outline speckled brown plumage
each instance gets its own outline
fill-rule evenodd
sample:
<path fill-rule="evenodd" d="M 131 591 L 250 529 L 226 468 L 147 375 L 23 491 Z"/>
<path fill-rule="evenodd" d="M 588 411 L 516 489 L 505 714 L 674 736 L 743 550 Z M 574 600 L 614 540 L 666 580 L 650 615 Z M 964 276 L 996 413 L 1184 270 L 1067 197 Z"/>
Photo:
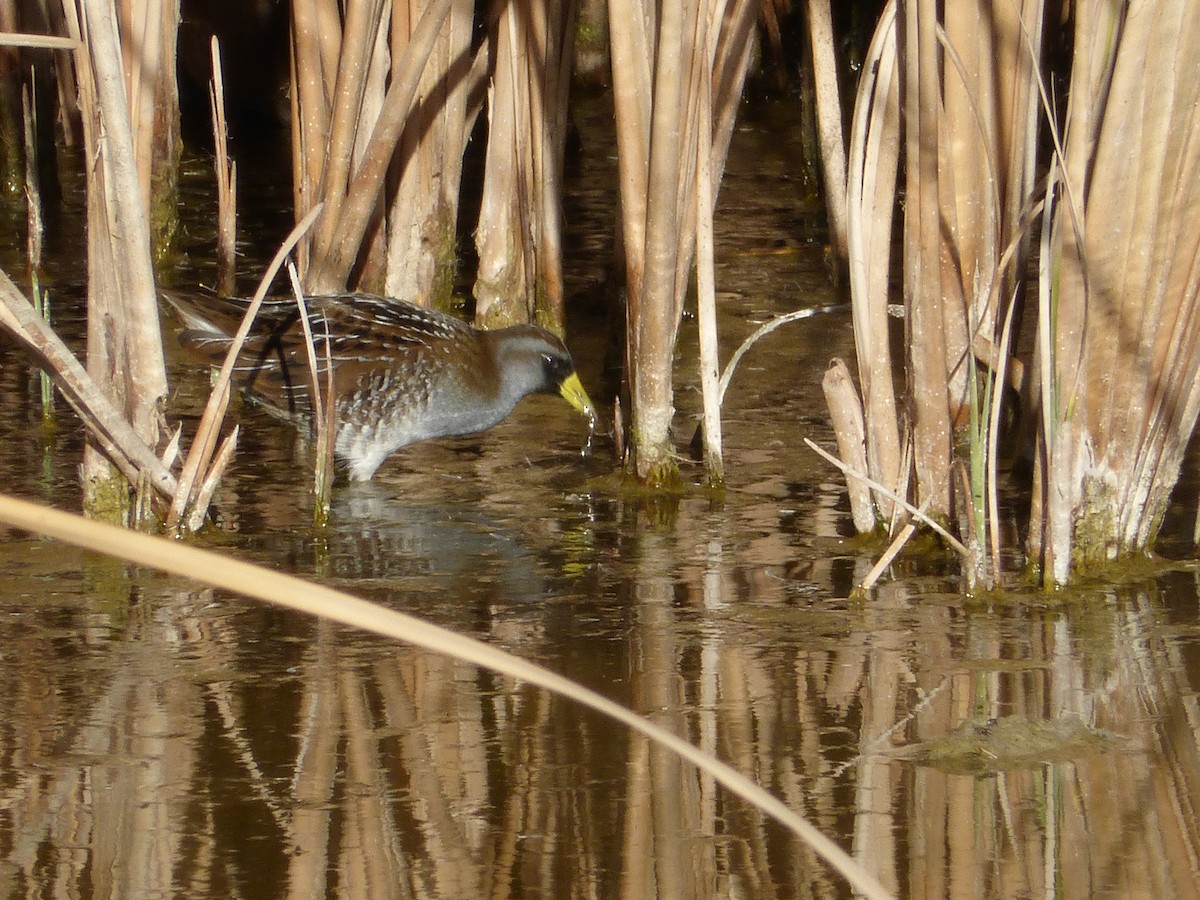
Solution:
<path fill-rule="evenodd" d="M 351 479 L 368 480 L 389 453 L 420 440 L 481 432 L 501 422 L 524 396 L 536 392 L 561 394 L 574 408 L 594 419 L 594 409 L 576 374 L 571 357 L 559 337 L 533 325 L 520 325 L 493 331 L 478 330 L 450 316 L 395 299 L 366 293 L 308 298 L 306 303 L 318 359 L 319 378 L 325 384 L 326 344 L 332 364 L 336 414 L 335 453 L 347 462 Z M 273 414 L 306 428 L 311 421 L 309 360 L 295 300 L 265 301 L 237 362 L 236 380 L 251 398 Z M 218 298 L 185 299 L 174 295 L 166 297 L 186 321 L 180 342 L 212 363 L 221 362 L 246 309 L 246 300 Z"/>

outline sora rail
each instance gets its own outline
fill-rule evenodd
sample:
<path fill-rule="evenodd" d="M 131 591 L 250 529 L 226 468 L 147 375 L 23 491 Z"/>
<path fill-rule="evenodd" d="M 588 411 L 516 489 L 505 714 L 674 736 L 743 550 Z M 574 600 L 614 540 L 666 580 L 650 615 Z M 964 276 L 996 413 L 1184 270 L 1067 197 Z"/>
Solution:
<path fill-rule="evenodd" d="M 453 317 L 400 300 L 371 294 L 346 294 L 305 299 L 321 385 L 326 384 L 326 337 L 332 363 L 336 416 L 335 454 L 346 462 L 351 480 L 369 480 L 387 456 L 400 448 L 423 440 L 481 432 L 505 420 L 522 398 L 533 393 L 556 393 L 594 422 L 595 411 L 563 342 L 549 331 L 530 324 L 489 331 L 477 329 Z M 311 427 L 310 370 L 303 328 L 295 300 L 264 301 L 236 364 L 235 378 L 250 399 L 274 415 L 304 428 Z M 180 343 L 215 364 L 221 364 L 250 301 L 230 298 L 185 299 L 176 295 L 164 295 L 185 321 Z"/>

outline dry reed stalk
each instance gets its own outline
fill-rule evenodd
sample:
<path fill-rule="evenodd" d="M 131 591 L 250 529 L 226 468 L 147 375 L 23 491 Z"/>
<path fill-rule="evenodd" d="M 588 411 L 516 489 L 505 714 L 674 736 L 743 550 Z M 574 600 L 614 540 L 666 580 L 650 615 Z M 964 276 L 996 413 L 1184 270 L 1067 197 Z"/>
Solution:
<path fill-rule="evenodd" d="M 296 0 L 291 5 L 290 121 L 292 136 L 291 142 L 293 161 L 293 209 L 297 219 L 317 204 L 317 192 L 321 179 L 321 153 L 325 147 L 324 137 L 328 132 L 329 109 L 321 65 L 315 0 Z M 297 246 L 297 260 L 301 271 L 306 273 L 311 265 L 310 238 Z"/>
<path fill-rule="evenodd" d="M 518 35 L 517 12 L 510 3 L 499 16 L 495 46 L 498 63 L 488 93 L 488 141 L 483 191 L 475 240 L 479 263 L 473 291 L 476 299 L 476 322 L 487 327 L 498 327 L 520 321 L 529 321 L 536 305 L 532 289 L 536 282 L 533 260 L 536 249 L 531 239 L 535 224 L 531 200 L 537 187 L 532 181 L 530 148 L 532 105 L 530 93 L 538 88 L 521 77 L 519 57 L 528 54 L 531 49 L 518 43 L 527 36 L 523 28 Z"/>
<path fill-rule="evenodd" d="M 677 276 L 680 250 L 680 223 L 679 184 L 691 175 L 683 161 L 685 145 L 684 65 L 698 49 L 685 43 L 695 31 L 693 23 L 699 12 L 697 1 L 665 4 L 659 11 L 651 113 L 647 179 L 651 187 L 646 202 L 645 245 L 643 251 L 643 291 L 637 318 L 629 323 L 634 462 L 638 478 L 651 484 L 667 483 L 675 478 L 670 426 L 674 411 L 672 361 L 678 310 L 682 305 Z"/>
<path fill-rule="evenodd" d="M 236 425 L 221 443 L 194 497 L 186 523 L 187 531 L 197 532 L 204 526 L 207 516 L 207 512 L 224 475 L 235 454 L 241 427 Z"/>
<path fill-rule="evenodd" d="M 987 528 L 990 541 L 989 550 L 992 568 L 992 584 L 999 584 L 1001 575 L 1000 564 L 1001 555 L 999 518 L 1000 514 L 998 483 L 999 439 L 1003 406 L 1003 388 L 1010 363 L 1014 369 L 1019 361 L 1011 358 L 1015 327 L 1016 300 L 1015 291 L 1006 311 L 1000 334 L 1001 342 L 998 354 L 998 364 L 992 367 L 995 376 L 992 400 L 988 413 L 990 422 L 987 432 L 986 456 L 988 463 L 986 481 L 986 511 L 989 518 Z M 1020 393 L 1022 379 L 1018 373 L 1016 391 Z"/>
<path fill-rule="evenodd" d="M 23 129 L 22 118 L 22 95 L 21 86 L 28 77 L 22 52 L 17 45 L 0 45 L 0 166 L 3 170 L 0 176 L 0 182 L 6 192 L 14 192 L 20 189 L 23 177 L 22 164 Z M 19 27 L 19 13 L 15 0 L 0 4 L 0 32 L 15 33 Z"/>
<path fill-rule="evenodd" d="M 295 266 L 289 261 L 288 266 L 289 279 L 298 308 L 300 321 L 304 335 L 309 372 L 310 403 L 313 427 L 315 432 L 314 523 L 319 528 L 328 523 L 334 474 L 334 451 L 336 440 L 336 399 L 333 389 L 333 364 L 327 320 L 322 316 L 323 335 L 321 334 L 324 357 L 320 362 L 303 292 Z M 322 385 L 322 373 L 326 377 Z"/>
<path fill-rule="evenodd" d="M 648 40 L 650 32 L 643 0 L 610 0 L 608 7 L 609 14 L 618 165 L 620 184 L 622 223 L 630 321 L 637 317 L 636 306 L 640 303 L 645 239 L 648 163 L 650 140 L 651 58 Z"/>
<path fill-rule="evenodd" d="M 0 42 L 21 45 L 47 52 L 26 52 L 22 54 L 25 83 L 30 87 L 35 129 L 34 147 L 38 156 L 39 186 L 46 206 L 62 201 L 58 171 L 58 147 L 63 144 L 72 145 L 69 127 L 64 123 L 63 134 L 56 132 L 55 123 L 60 111 L 56 103 L 59 98 L 55 68 L 59 61 L 67 68 L 76 43 L 63 35 L 62 4 L 53 0 L 28 0 L 20 5 L 20 21 L 26 35 L 0 34 Z M 65 93 L 74 103 L 73 72 L 66 82 L 68 88 Z"/>
<path fill-rule="evenodd" d="M 334 376 L 332 355 L 328 331 L 323 340 L 325 381 L 324 407 L 320 409 L 314 408 L 313 414 L 321 424 L 315 447 L 314 508 L 314 524 L 320 527 L 328 523 L 330 511 L 332 490 L 335 472 L 335 451 L 337 434 L 336 421 L 336 408 L 337 398 L 334 391 Z"/>
<path fill-rule="evenodd" d="M 138 172 L 123 72 L 112 7 L 101 0 L 80 0 L 80 5 L 64 4 L 69 33 L 85 48 L 78 59 L 80 102 L 83 116 L 88 168 L 88 244 L 89 300 L 87 356 L 89 371 L 126 417 L 146 446 L 159 443 L 159 406 L 167 391 L 157 300 L 152 272 L 150 233 Z M 126 516 L 126 492 L 117 486 L 114 469 L 91 447 L 85 447 L 82 475 L 87 505 L 105 516 Z"/>
<path fill-rule="evenodd" d="M 1009 367 L 1007 356 L 997 359 L 996 349 L 1011 344 L 998 339 L 997 329 L 1021 294 L 1028 243 L 1025 226 L 1034 190 L 1038 112 L 1036 87 L 1040 68 L 1043 11 L 1041 1 L 1002 5 L 966 2 L 945 8 L 944 28 L 938 35 L 944 57 L 942 71 L 945 136 L 939 162 L 942 177 L 951 188 L 938 193 L 950 263 L 942 262 L 950 417 L 956 423 L 968 417 L 970 540 L 978 548 L 981 566 L 991 556 L 991 575 L 975 574 L 993 580 L 998 576 L 998 555 L 983 550 L 997 545 L 986 533 L 998 514 L 989 504 L 995 498 L 996 436 L 990 428 L 1000 420 L 991 411 L 1004 396 L 1000 374 Z M 982 360 L 989 369 L 983 389 L 976 359 Z"/>
<path fill-rule="evenodd" d="M 1037 429 L 1035 433 L 1035 457 L 1030 506 L 1030 529 L 1027 540 L 1031 558 L 1040 561 L 1044 578 L 1048 574 L 1059 583 L 1065 583 L 1070 572 L 1069 551 L 1060 557 L 1059 550 L 1070 545 L 1070 522 L 1055 522 L 1051 515 L 1060 515 L 1066 505 L 1051 500 L 1047 474 L 1051 469 L 1049 456 L 1057 444 L 1057 395 L 1054 389 L 1055 379 L 1052 329 L 1054 296 L 1051 287 L 1055 278 L 1053 257 L 1050 252 L 1054 208 L 1059 189 L 1058 175 L 1063 157 L 1059 143 L 1058 165 L 1052 165 L 1048 173 L 1037 253 L 1038 275 L 1038 316 L 1036 336 L 1035 371 L 1038 376 L 1037 389 L 1030 394 L 1036 401 Z M 1049 129 L 1058 143 L 1059 137 L 1056 127 Z"/>
<path fill-rule="evenodd" d="M 699 202 L 713 204 L 745 71 L 750 5 L 738 1 L 728 8 L 718 2 L 667 4 L 653 14 L 638 0 L 620 0 L 609 5 L 620 182 L 627 316 L 627 370 L 632 402 L 631 439 L 627 444 L 629 467 L 643 482 L 665 484 L 677 477 L 668 428 L 673 414 L 673 379 L 671 360 L 694 250 Z M 694 202 L 688 197 L 695 183 L 699 139 L 701 67 L 709 67 L 714 98 L 709 105 L 715 127 L 709 143 L 710 193 Z M 697 36 L 705 33 L 701 21 L 716 32 L 715 57 Z"/>
<path fill-rule="evenodd" d="M 131 485 L 137 483 L 142 471 L 149 472 L 152 487 L 165 499 L 174 496 L 177 481 L 66 346 L 5 274 L 0 270 L 0 324 L 19 340 L 50 375 L 59 391 L 83 422 L 91 436 Z"/>
<path fill-rule="evenodd" d="M 845 266 L 847 258 L 846 189 L 846 149 L 830 0 L 808 0 L 806 7 L 813 65 L 818 135 L 820 143 L 830 247 L 838 266 Z"/>
<path fill-rule="evenodd" d="M 560 331 L 563 327 L 562 230 L 562 172 L 566 130 L 566 111 L 574 33 L 575 2 L 560 4 L 505 4 L 496 22 L 494 79 L 489 94 L 489 132 L 483 191 L 476 240 L 479 263 L 474 288 L 477 323 L 490 327 L 532 320 Z"/>
<path fill-rule="evenodd" d="M 210 86 L 210 105 L 213 128 L 218 211 L 217 264 L 216 291 L 219 295 L 231 296 L 235 291 L 237 266 L 236 249 L 237 184 L 236 179 L 236 163 L 228 157 L 228 130 L 225 112 L 224 88 L 221 57 L 218 38 L 214 36 L 211 43 L 212 75 Z"/>
<path fill-rule="evenodd" d="M 611 67 L 613 86 L 621 217 L 626 313 L 626 379 L 632 395 L 639 357 L 636 324 L 642 317 L 642 301 L 644 290 L 644 256 L 648 191 L 648 159 L 650 143 L 651 65 L 648 12 L 642 0 L 609 0 L 607 7 L 609 19 Z M 619 459 L 627 464 L 634 461 L 640 442 L 632 433 L 626 441 L 626 415 L 618 403 L 614 413 Z M 628 426 L 633 429 L 636 415 L 628 417 Z M 633 409 L 637 409 L 639 401 L 631 397 Z"/>
<path fill-rule="evenodd" d="M 324 205 L 325 216 L 313 231 L 313 244 L 318 248 L 328 247 L 333 242 L 333 232 L 351 175 L 354 152 L 360 131 L 368 131 L 374 122 L 363 120 L 368 73 L 374 64 L 376 38 L 382 27 L 381 18 L 385 5 L 383 0 L 369 0 L 347 5 L 338 49 L 336 74 L 332 85 L 325 84 L 329 91 L 330 119 L 327 134 L 323 135 L 323 141 L 309 150 L 321 152 L 321 177 L 318 183 L 319 199 Z"/>
<path fill-rule="evenodd" d="M 343 291 L 361 252 L 370 224 L 377 219 L 389 169 L 415 99 L 422 73 L 432 52 L 442 26 L 455 4 L 461 5 L 461 0 L 431 0 L 402 53 L 394 54 L 392 80 L 375 122 L 359 125 L 370 132 L 358 166 L 342 186 L 338 214 L 321 227 L 330 242 L 311 248 L 308 271 L 301 272 L 306 289 L 314 293 Z M 294 106 L 294 128 L 303 147 L 309 148 L 309 155 L 296 161 L 300 167 L 297 191 L 298 212 L 314 202 L 324 175 L 325 156 L 323 152 L 328 136 L 327 117 L 319 114 L 326 108 L 325 97 L 309 85 L 316 111 L 309 111 L 302 97 Z M 295 25 L 296 41 L 312 37 Z M 325 193 L 339 189 L 339 185 L 327 184 Z M 360 49 L 375 51 L 359 42 Z M 371 61 L 361 58 L 360 64 L 369 65 Z"/>
<path fill-rule="evenodd" d="M 919 518 L 915 517 L 898 530 L 886 549 L 876 562 L 856 586 L 855 591 L 860 592 L 870 591 L 876 584 L 900 552 L 917 531 L 915 523 Z M 923 516 L 927 511 L 929 502 L 923 503 L 919 511 Z"/>
<path fill-rule="evenodd" d="M 898 68 L 896 58 L 895 3 L 886 4 L 865 58 L 854 109 L 849 150 L 849 172 L 847 195 L 848 259 L 857 365 L 862 391 L 867 439 L 867 474 L 894 491 L 902 480 L 899 412 L 895 393 L 888 310 L 892 233 L 899 140 Z M 873 497 L 879 518 L 885 522 L 892 518 L 894 507 L 884 496 Z"/>
<path fill-rule="evenodd" d="M 751 0 L 707 0 L 697 20 L 697 32 L 689 41 L 698 48 L 704 44 L 700 20 L 704 19 L 714 33 L 715 49 L 709 46 L 707 54 L 696 51 L 690 53 L 691 64 L 685 78 L 685 123 L 691 123 L 685 130 L 682 186 L 691 182 L 697 165 L 701 68 L 706 64 L 710 67 L 712 140 L 709 155 L 711 205 L 715 209 L 717 193 L 749 64 L 756 12 Z M 682 231 L 676 265 L 676 282 L 678 295 L 676 328 L 683 311 L 682 299 L 686 296 L 693 266 L 694 242 L 688 238 L 696 229 L 697 207 L 686 188 L 680 189 L 680 224 Z"/>
<path fill-rule="evenodd" d="M 32 282 L 32 290 L 36 307 L 40 294 L 38 283 L 42 265 L 42 254 L 44 234 L 44 223 L 39 172 L 39 160 L 35 137 L 36 128 L 36 103 L 31 100 L 29 87 L 22 89 L 22 108 L 24 125 L 24 156 L 25 162 L 24 193 L 26 201 L 27 245 L 27 263 Z"/>
<path fill-rule="evenodd" d="M 939 166 L 939 131 L 944 127 L 941 112 L 936 0 L 897 0 L 897 21 L 903 46 L 903 78 L 901 84 L 904 123 L 905 207 L 903 234 L 903 258 L 909 380 L 908 387 L 914 415 L 911 423 L 918 498 L 930 500 L 930 510 L 935 517 L 948 514 L 952 430 L 949 368 L 956 359 L 947 355 L 957 350 L 946 331 L 947 312 L 942 283 L 942 239 L 938 184 L 943 183 Z"/>
<path fill-rule="evenodd" d="M 555 56 L 547 54 L 554 64 L 548 68 L 546 75 L 548 81 L 542 127 L 538 135 L 539 152 L 536 157 L 538 174 L 536 181 L 543 188 L 539 191 L 537 212 L 541 225 L 540 258 L 543 288 L 539 293 L 545 313 L 543 318 L 548 322 L 565 320 L 562 263 L 563 253 L 562 184 L 568 125 L 568 108 L 575 51 L 576 17 L 576 4 L 572 3 L 564 10 L 559 10 L 557 4 L 549 4 L 549 8 L 560 13 Z M 549 41 L 551 22 L 548 17 L 544 35 L 535 35 L 535 40 Z"/>
<path fill-rule="evenodd" d="M 421 22 L 414 31 L 396 21 L 391 32 L 393 79 L 419 73 L 419 90 L 424 100 L 413 108 L 400 133 L 393 166 L 393 176 L 398 183 L 393 196 L 388 197 L 384 284 L 386 293 L 428 304 L 448 305 L 452 300 L 457 260 L 457 224 L 463 156 L 473 120 L 470 99 L 480 60 L 487 57 L 486 45 L 479 50 L 481 56 L 473 60 L 471 51 L 476 8 L 467 0 L 456 0 L 448 7 L 445 24 L 427 52 L 422 49 Z M 425 6 L 422 19 L 435 11 L 432 0 L 410 0 L 411 7 Z M 429 57 L 422 70 L 414 71 L 408 63 L 415 53 Z"/>
<path fill-rule="evenodd" d="M 714 192 L 713 203 L 717 201 L 715 193 L 720 181 L 719 174 L 723 173 L 728 150 L 755 44 L 757 5 L 753 0 L 726 0 L 725 4 L 715 5 L 711 9 L 722 9 L 722 14 L 710 13 L 713 21 L 719 23 L 712 78 L 714 102 L 712 163 Z"/>
<path fill-rule="evenodd" d="M 1196 197 L 1200 154 L 1189 136 L 1197 126 L 1200 76 L 1188 62 L 1200 49 L 1200 25 L 1188 4 L 1177 2 L 1118 8 L 1089 1 L 1078 5 L 1070 100 L 1059 182 L 1071 191 L 1055 206 L 1049 250 L 1058 267 L 1057 280 L 1041 301 L 1054 318 L 1045 322 L 1039 362 L 1053 374 L 1041 400 L 1047 419 L 1044 436 L 1044 516 L 1048 524 L 1039 550 L 1049 579 L 1065 581 L 1073 565 L 1101 562 L 1146 548 L 1156 535 L 1200 409 L 1200 313 L 1194 263 L 1200 248 L 1200 198 Z"/>
<path fill-rule="evenodd" d="M 719 485 L 724 481 L 722 450 L 722 430 L 720 410 L 719 357 L 717 328 L 714 247 L 713 206 L 710 200 L 715 194 L 712 184 L 712 63 L 716 50 L 716 30 L 711 19 L 698 15 L 696 44 L 704 48 L 704 56 L 699 67 L 696 109 L 697 119 L 697 154 L 695 184 L 697 313 L 699 337 L 699 360 L 703 413 L 704 458 L 710 484 Z M 722 2 L 717 4 L 717 10 L 723 10 Z"/>
<path fill-rule="evenodd" d="M 995 462 L 987 450 L 995 445 L 988 397 L 1002 397 L 995 375 L 1010 366 L 995 350 L 1011 346 L 996 335 L 1024 268 L 1028 211 L 1033 201 L 1037 113 L 1035 77 L 1040 63 L 1042 4 L 1031 2 L 1001 7 L 972 0 L 946 7 L 940 23 L 937 3 L 913 0 L 886 7 L 864 65 L 851 134 L 848 200 L 850 275 L 871 474 L 886 485 L 899 482 L 902 423 L 892 387 L 894 377 L 888 342 L 888 250 L 895 195 L 895 135 L 901 124 L 896 103 L 896 46 L 903 50 L 905 149 L 904 289 L 908 348 L 906 390 L 912 415 L 913 456 L 919 496 L 931 498 L 933 515 L 947 516 L 953 431 L 969 421 L 971 521 L 981 530 L 970 538 L 985 546 L 984 524 L 995 517 L 987 508 Z M 982 347 L 989 373 L 981 392 L 975 357 Z"/>
<path fill-rule="evenodd" d="M 991 567 L 990 583 L 994 585 L 1000 582 L 999 503 L 999 442 L 1002 415 L 1005 408 L 1005 385 L 1018 395 L 1026 395 L 1024 363 L 1013 356 L 1019 293 L 1025 288 L 1022 284 L 1010 284 L 1017 280 L 1010 266 L 1027 247 L 1030 227 L 1043 211 L 1043 201 L 1039 200 L 1016 222 L 996 269 L 1000 276 L 991 280 L 990 291 L 993 295 L 1004 288 L 1011 291 L 1008 302 L 1004 304 L 990 296 L 982 299 L 984 309 L 1004 309 L 1004 318 L 997 345 L 980 333 L 974 334 L 971 352 L 990 370 L 991 378 L 978 414 L 987 416 L 987 424 L 979 428 L 972 447 L 973 452 L 982 450 L 985 468 L 982 487 L 978 483 L 980 473 L 972 471 L 972 490 L 982 501 L 973 512 L 978 519 L 986 519 L 986 533 L 970 536 L 982 547 L 987 546 L 985 556 Z"/>
<path fill-rule="evenodd" d="M 822 385 L 838 445 L 839 457 L 852 470 L 866 473 L 868 469 L 866 454 L 866 439 L 862 404 L 854 385 L 849 369 L 843 359 L 835 358 L 826 370 Z M 869 488 L 857 479 L 850 479 L 847 484 L 852 516 L 857 532 L 864 533 L 871 531 L 877 522 Z"/>
<path fill-rule="evenodd" d="M 127 0 L 116 4 L 118 34 L 127 38 L 121 44 L 126 93 L 128 101 L 140 193 L 147 222 L 152 219 L 152 196 L 151 175 L 153 155 L 155 91 L 155 77 L 160 65 L 159 52 L 161 48 L 159 37 L 161 21 L 145 0 Z"/>
<path fill-rule="evenodd" d="M 0 46 L 37 48 L 68 51 L 76 51 L 79 47 L 79 41 L 71 37 L 11 32 L 0 33 Z"/>
<path fill-rule="evenodd" d="M 142 197 L 150 227 L 153 254 L 162 253 L 171 242 L 177 229 L 178 160 L 182 149 L 176 78 L 177 35 L 180 16 L 180 0 L 126 0 L 117 4 L 119 33 L 125 49 L 126 81 Z"/>

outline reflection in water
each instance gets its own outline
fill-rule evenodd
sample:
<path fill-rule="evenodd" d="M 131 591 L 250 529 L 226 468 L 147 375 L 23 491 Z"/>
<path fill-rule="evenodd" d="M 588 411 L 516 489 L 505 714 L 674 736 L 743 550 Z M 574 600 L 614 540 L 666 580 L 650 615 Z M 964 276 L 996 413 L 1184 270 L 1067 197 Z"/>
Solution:
<path fill-rule="evenodd" d="M 685 897 L 845 895 L 844 887 L 792 839 L 679 762 L 563 701 L 452 661 L 194 589 L 40 542 L 10 540 L 2 561 L 8 592 L 0 608 L 3 692 L 13 703 L 3 727 L 0 891 L 6 896 Z M 794 604 L 786 583 L 772 595 L 736 599 L 730 591 L 745 560 L 736 537 L 681 520 L 674 529 L 642 524 L 627 532 L 629 567 L 602 576 L 602 593 L 621 598 L 625 616 L 570 645 L 570 619 L 543 609 L 539 649 L 570 675 L 588 668 L 607 691 L 739 766 L 849 846 L 885 884 L 908 896 L 1186 896 L 1196 883 L 1197 825 L 1189 805 L 1197 787 L 1195 669 L 1200 631 L 1192 621 L 1172 625 L 1166 594 L 1154 584 L 1101 592 L 1066 605 L 973 607 L 955 594 L 893 582 L 865 603 Z M 1021 717 L 1032 723 L 1074 721 L 1113 738 L 1080 741 L 1072 729 L 1031 755 L 975 750 L 969 775 L 952 765 L 921 765 L 910 749 L 943 740 L 969 719 L 980 734 L 1002 733 Z M 584 594 L 559 597 L 587 609 Z M 1041 742 L 1057 731 L 1031 728 Z"/>
<path fill-rule="evenodd" d="M 409 585 L 424 591 L 436 590 L 453 595 L 464 589 L 467 596 L 477 596 L 484 586 L 479 579 L 483 575 L 497 597 L 538 599 L 545 593 L 545 580 L 538 574 L 536 558 L 497 522 L 470 506 L 410 505 L 367 484 L 351 487 L 335 496 L 330 514 L 341 524 L 328 535 L 322 576 L 363 589 L 373 583 L 399 588 Z"/>
<path fill-rule="evenodd" d="M 329 531 L 309 525 L 304 453 L 289 432 L 248 412 L 238 464 L 223 491 L 223 530 L 199 538 L 238 557 L 310 576 L 517 651 L 667 724 L 752 777 L 821 827 L 902 896 L 1195 896 L 1200 848 L 1195 800 L 1200 794 L 1200 641 L 1194 576 L 1178 571 L 1126 586 L 1052 597 L 1032 591 L 967 598 L 953 581 L 913 564 L 864 600 L 847 599 L 879 550 L 848 539 L 848 514 L 839 480 L 799 444 L 803 435 L 829 444 L 819 385 L 829 355 L 850 353 L 848 318 L 837 313 L 774 333 L 746 357 L 725 401 L 728 490 L 720 498 L 697 492 L 654 507 L 623 492 L 604 458 L 581 459 L 579 423 L 554 401 L 526 403 L 511 420 L 483 437 L 407 448 L 368 485 L 339 488 Z M 0 547 L 0 783 L 0 897 L 578 897 L 847 897 L 845 885 L 797 841 L 704 778 L 586 710 L 469 666 L 10 533 Z M 780 175 L 778 122 L 769 143 L 750 126 L 732 149 L 722 238 L 722 321 L 731 347 L 768 315 L 834 300 L 824 286 L 819 249 L 795 245 L 793 185 Z M 76 433 L 61 428 L 44 464 L 28 366 L 9 354 L 0 359 L 0 470 L 9 484 L 72 506 Z M 926 751 L 971 722 L 984 729 L 1075 721 L 1112 741 L 1073 741 L 1018 755 L 981 741 L 969 768 L 933 764 Z M 678 423 L 682 435 L 695 426 L 691 322 L 685 322 Z M 600 328 L 581 328 L 572 343 L 589 388 L 604 346 Z M 583 243 L 601 241 L 594 215 Z"/>

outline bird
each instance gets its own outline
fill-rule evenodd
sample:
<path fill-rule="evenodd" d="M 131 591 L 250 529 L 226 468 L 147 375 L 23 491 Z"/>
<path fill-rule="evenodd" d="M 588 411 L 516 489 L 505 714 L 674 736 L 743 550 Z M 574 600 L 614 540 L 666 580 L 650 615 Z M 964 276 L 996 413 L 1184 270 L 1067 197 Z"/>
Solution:
<path fill-rule="evenodd" d="M 326 359 L 331 367 L 335 415 L 335 451 L 353 481 L 369 481 L 386 458 L 398 449 L 425 440 L 478 433 L 501 423 L 525 396 L 536 393 L 559 394 L 595 426 L 596 411 L 579 378 L 571 356 L 561 339 L 544 328 L 524 323 L 494 330 L 478 329 L 457 318 L 407 301 L 374 294 L 353 293 L 305 298 L 321 387 L 327 384 Z M 299 307 L 294 299 L 265 299 L 235 365 L 234 375 L 249 400 L 274 416 L 303 429 L 312 429 L 311 368 Z M 226 297 L 191 298 L 173 292 L 162 294 L 184 322 L 178 339 L 186 349 L 215 365 L 223 361 L 250 301 Z"/>

